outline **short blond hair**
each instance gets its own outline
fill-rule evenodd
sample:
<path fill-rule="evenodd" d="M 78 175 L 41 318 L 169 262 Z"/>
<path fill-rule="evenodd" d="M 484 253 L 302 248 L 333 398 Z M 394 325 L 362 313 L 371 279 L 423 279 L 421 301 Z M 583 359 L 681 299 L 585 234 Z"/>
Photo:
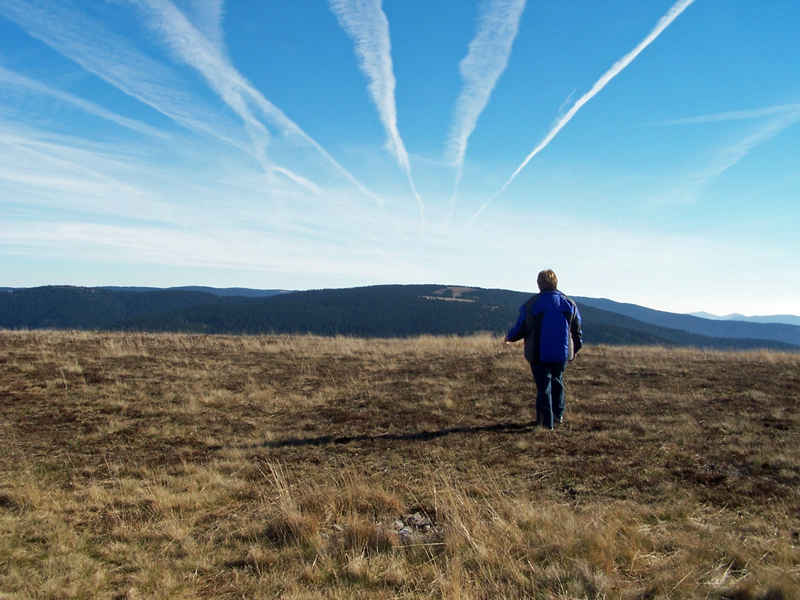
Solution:
<path fill-rule="evenodd" d="M 558 280 L 555 272 L 550 269 L 540 271 L 537 278 L 537 284 L 541 292 L 548 291 L 552 291 L 557 289 Z"/>

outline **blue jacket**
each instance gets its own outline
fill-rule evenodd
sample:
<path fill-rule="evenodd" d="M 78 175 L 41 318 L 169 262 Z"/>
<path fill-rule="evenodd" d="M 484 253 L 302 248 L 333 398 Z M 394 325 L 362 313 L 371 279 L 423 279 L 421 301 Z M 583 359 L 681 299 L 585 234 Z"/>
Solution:
<path fill-rule="evenodd" d="M 555 290 L 538 293 L 531 297 L 520 309 L 519 318 L 506 337 L 510 341 L 517 341 L 524 338 L 525 342 L 524 355 L 529 362 L 562 363 L 572 360 L 575 354 L 582 346 L 581 318 L 576 303 L 559 291 Z"/>

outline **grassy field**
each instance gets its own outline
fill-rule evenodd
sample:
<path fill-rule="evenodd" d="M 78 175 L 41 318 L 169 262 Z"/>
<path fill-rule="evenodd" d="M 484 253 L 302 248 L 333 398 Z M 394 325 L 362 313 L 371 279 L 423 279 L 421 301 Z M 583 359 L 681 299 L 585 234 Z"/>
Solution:
<path fill-rule="evenodd" d="M 566 423 L 551 433 L 531 426 L 534 385 L 520 346 L 508 347 L 491 337 L 388 340 L 300 337 L 252 337 L 0 331 L 0 598 L 445 598 L 449 599 L 582 598 L 635 599 L 676 598 L 797 599 L 800 575 L 800 355 L 761 352 L 725 353 L 679 349 L 588 347 L 568 369 Z"/>

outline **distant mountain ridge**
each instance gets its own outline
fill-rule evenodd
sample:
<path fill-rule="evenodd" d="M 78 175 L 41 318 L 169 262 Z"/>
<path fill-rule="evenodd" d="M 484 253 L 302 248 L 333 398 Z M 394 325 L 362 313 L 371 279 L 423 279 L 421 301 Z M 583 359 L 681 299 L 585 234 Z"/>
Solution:
<path fill-rule="evenodd" d="M 621 303 L 606 299 L 599 299 L 575 297 L 574 299 L 590 306 L 627 316 L 643 322 L 674 329 L 678 329 L 692 333 L 721 338 L 754 339 L 764 339 L 796 345 L 800 345 L 800 326 L 774 323 L 761 323 L 726 320 L 712 320 L 694 316 L 654 310 L 633 304 Z"/>
<path fill-rule="evenodd" d="M 800 326 L 800 316 L 790 315 L 747 316 L 736 313 L 723 316 L 714 315 L 706 312 L 700 311 L 701 312 L 688 313 L 689 315 L 711 320 L 730 320 L 750 322 L 761 323 L 773 323 L 786 324 Z"/>
<path fill-rule="evenodd" d="M 201 292 L 223 297 L 268 297 L 285 293 L 289 293 L 296 290 L 268 289 L 242 288 L 238 287 L 228 288 L 219 288 L 204 286 L 179 286 L 166 288 L 135 286 L 97 286 L 84 289 L 97 289 L 121 292 L 146 292 L 169 291 L 178 291 Z M 42 289 L 40 288 L 22 288 L 0 287 L 0 292 L 11 292 L 29 289 Z M 78 286 L 41 286 L 45 287 L 80 287 Z"/>
<path fill-rule="evenodd" d="M 246 297 L 185 290 L 127 290 L 62 286 L 22 289 L 0 295 L 0 329 L 86 329 L 175 332 L 253 334 L 275 333 L 288 334 L 349 335 L 363 337 L 405 337 L 424 334 L 441 335 L 468 335 L 483 331 L 501 335 L 516 321 L 519 307 L 531 294 L 526 292 L 434 285 L 387 285 L 345 289 L 315 290 Z M 724 349 L 768 348 L 800 352 L 800 344 L 752 337 L 747 338 L 715 337 L 663 326 L 588 304 L 595 299 L 577 299 L 581 310 L 585 341 L 594 344 L 689 346 Z"/>
<path fill-rule="evenodd" d="M 222 297 L 247 297 L 251 298 L 268 297 L 285 293 L 289 293 L 294 290 L 265 289 L 243 288 L 238 287 L 230 288 L 217 288 L 205 286 L 182 286 L 166 288 L 139 287 L 100 286 L 100 289 L 115 291 L 138 292 L 149 291 L 173 290 L 195 292 L 202 292 L 211 294 Z"/>

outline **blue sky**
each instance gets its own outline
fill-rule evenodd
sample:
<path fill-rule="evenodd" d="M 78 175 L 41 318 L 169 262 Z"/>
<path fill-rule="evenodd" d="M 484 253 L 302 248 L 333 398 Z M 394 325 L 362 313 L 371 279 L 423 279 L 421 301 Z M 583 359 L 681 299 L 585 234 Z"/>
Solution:
<path fill-rule="evenodd" d="M 50 284 L 243 287 L 301 289 L 395 283 L 436 283 L 533 290 L 539 269 L 554 268 L 566 293 L 635 303 L 676 312 L 800 314 L 800 58 L 800 14 L 795 0 L 568 0 L 294 0 L 290 2 L 238 0 L 0 0 L 0 286 L 24 287 Z"/>

